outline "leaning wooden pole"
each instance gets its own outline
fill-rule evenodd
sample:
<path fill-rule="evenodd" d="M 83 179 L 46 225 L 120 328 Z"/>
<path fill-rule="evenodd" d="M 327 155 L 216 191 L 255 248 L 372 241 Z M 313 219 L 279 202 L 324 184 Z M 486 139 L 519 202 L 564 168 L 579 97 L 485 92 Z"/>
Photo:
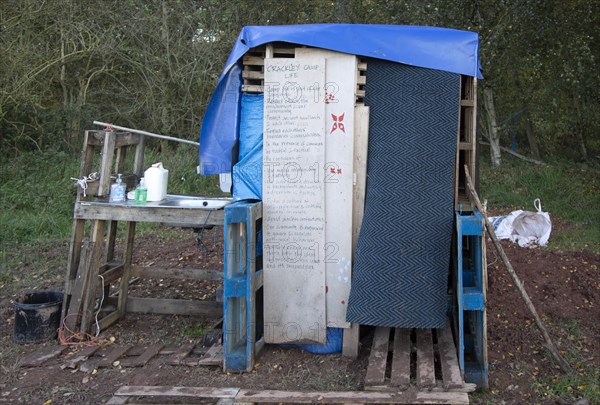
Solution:
<path fill-rule="evenodd" d="M 489 221 L 486 212 L 483 208 L 472 182 L 468 167 L 465 164 L 464 168 L 468 187 L 475 203 L 478 209 L 484 216 L 486 229 L 507 270 L 532 316 L 545 341 L 547 348 L 551 353 L 564 372 L 569 373 L 573 372 L 572 368 L 563 358 L 560 354 L 557 348 L 550 337 L 537 312 L 533 304 L 520 279 L 517 275 L 495 233 L 493 226 Z"/>

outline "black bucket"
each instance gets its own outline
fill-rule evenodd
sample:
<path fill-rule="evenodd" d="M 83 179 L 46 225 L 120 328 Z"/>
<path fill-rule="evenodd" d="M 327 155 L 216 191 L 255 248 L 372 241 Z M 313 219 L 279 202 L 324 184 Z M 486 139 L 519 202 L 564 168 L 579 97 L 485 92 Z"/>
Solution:
<path fill-rule="evenodd" d="M 63 293 L 55 291 L 38 291 L 24 294 L 22 298 L 12 302 L 15 312 L 14 343 L 34 343 L 56 338 L 61 316 L 61 308 L 63 300 Z"/>

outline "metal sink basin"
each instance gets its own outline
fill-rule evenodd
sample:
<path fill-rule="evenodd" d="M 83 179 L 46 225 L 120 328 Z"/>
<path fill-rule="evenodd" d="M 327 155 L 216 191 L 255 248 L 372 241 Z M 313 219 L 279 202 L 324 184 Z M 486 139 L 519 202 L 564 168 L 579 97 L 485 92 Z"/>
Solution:
<path fill-rule="evenodd" d="M 167 195 L 165 200 L 158 202 L 158 206 L 178 208 L 202 209 L 211 210 L 220 209 L 231 203 L 232 199 L 228 198 L 208 197 L 199 197 L 179 195 Z"/>

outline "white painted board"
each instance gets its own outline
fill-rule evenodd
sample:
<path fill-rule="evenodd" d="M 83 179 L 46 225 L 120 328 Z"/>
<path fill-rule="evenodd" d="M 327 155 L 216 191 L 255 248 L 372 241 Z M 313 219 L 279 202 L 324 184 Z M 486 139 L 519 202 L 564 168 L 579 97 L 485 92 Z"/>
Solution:
<path fill-rule="evenodd" d="M 354 120 L 357 65 L 357 56 L 315 48 L 296 48 L 296 57 L 319 57 L 326 58 L 325 88 L 322 96 L 324 100 L 326 121 L 325 144 L 326 163 L 324 168 L 325 196 L 325 245 L 323 249 L 326 271 L 326 299 L 327 325 L 331 327 L 350 328 L 350 323 L 346 322 L 346 312 L 351 283 L 352 255 L 353 176 Z"/>
<path fill-rule="evenodd" d="M 264 107 L 263 174 L 264 313 L 265 341 L 269 343 L 326 343 L 325 264 L 323 260 L 321 247 L 325 245 L 325 190 L 323 180 L 320 176 L 325 163 L 325 103 L 318 93 L 325 85 L 325 58 L 272 59 L 266 58 L 265 63 Z"/>

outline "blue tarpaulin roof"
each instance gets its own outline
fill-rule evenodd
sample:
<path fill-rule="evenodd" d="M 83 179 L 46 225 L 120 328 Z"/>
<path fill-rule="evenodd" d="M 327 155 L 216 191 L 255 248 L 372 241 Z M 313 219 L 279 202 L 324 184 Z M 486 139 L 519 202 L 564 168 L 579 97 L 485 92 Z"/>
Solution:
<path fill-rule="evenodd" d="M 444 28 L 412 26 L 341 24 L 311 24 L 307 25 L 272 26 L 249 26 L 242 29 L 223 70 L 216 88 L 210 100 L 205 113 L 200 134 L 200 163 L 203 175 L 231 172 L 232 152 L 239 132 L 240 98 L 242 80 L 241 75 L 242 67 L 241 58 L 249 49 L 271 42 L 285 42 L 332 50 L 362 56 L 383 59 L 415 66 L 445 71 L 482 78 L 478 58 L 479 41 L 477 33 Z"/>

